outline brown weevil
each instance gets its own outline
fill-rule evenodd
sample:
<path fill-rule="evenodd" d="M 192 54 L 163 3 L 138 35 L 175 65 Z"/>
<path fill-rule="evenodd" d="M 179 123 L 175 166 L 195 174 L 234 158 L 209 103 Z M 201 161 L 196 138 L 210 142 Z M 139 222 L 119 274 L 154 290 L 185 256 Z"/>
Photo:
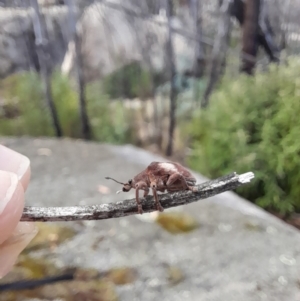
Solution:
<path fill-rule="evenodd" d="M 164 210 L 160 203 L 158 199 L 157 191 L 162 192 L 168 191 L 169 192 L 173 192 L 185 190 L 190 190 L 194 192 L 197 190 L 195 186 L 196 184 L 196 180 L 188 170 L 180 164 L 175 162 L 152 162 L 148 167 L 126 183 L 123 183 L 107 176 L 106 179 L 111 179 L 118 183 L 123 185 L 122 192 L 129 192 L 132 188 L 136 190 L 136 200 L 138 208 L 138 213 L 142 214 L 143 212 L 142 206 L 141 202 L 139 198 L 139 190 L 144 190 L 144 198 L 149 194 L 149 188 L 151 188 L 153 193 L 157 210 L 161 212 Z"/>

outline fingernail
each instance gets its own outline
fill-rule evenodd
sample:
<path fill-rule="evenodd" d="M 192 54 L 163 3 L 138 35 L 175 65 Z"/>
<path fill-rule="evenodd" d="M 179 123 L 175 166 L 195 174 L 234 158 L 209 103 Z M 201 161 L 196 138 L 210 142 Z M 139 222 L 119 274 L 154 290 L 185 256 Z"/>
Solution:
<path fill-rule="evenodd" d="M 20 222 L 14 232 L 14 234 L 10 238 L 0 245 L 0 279 L 4 277 L 12 268 L 16 261 L 19 255 L 26 247 L 35 236 L 38 231 L 34 223 L 24 222 Z"/>
<path fill-rule="evenodd" d="M 22 184 L 24 189 L 26 190 L 30 177 L 30 160 L 25 156 L 6 147 L 2 145 L 0 145 L 0 169 L 6 171 L 14 173 L 17 175 Z"/>
<path fill-rule="evenodd" d="M 18 179 L 16 175 L 12 173 L 0 171 L 0 217 L 1 215 L 11 199 L 16 190 L 18 183 Z"/>

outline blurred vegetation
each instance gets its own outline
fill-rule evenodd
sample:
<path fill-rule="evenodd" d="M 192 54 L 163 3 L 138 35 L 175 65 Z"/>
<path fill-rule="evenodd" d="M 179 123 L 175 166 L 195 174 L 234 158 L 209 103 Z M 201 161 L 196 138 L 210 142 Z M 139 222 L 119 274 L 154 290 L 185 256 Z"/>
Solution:
<path fill-rule="evenodd" d="M 146 99 L 154 96 L 154 88 L 163 82 L 163 76 L 156 74 L 152 74 L 148 71 L 144 69 L 138 62 L 133 62 L 133 63 L 126 65 L 110 74 L 104 78 L 103 83 L 104 92 L 111 98 L 135 98 Z"/>
<path fill-rule="evenodd" d="M 257 177 L 251 185 L 246 185 L 237 190 L 242 196 L 269 210 L 274 210 L 283 214 L 288 214 L 293 211 L 300 212 L 300 142 L 299 138 L 300 128 L 300 59 L 290 58 L 287 63 L 279 66 L 270 65 L 267 72 L 259 72 L 253 77 L 241 75 L 235 80 L 226 76 L 217 90 L 212 94 L 209 109 L 195 112 L 188 129 L 192 143 L 192 149 L 188 161 L 189 166 L 207 176 L 213 178 L 235 171 L 239 173 L 253 171 Z"/>
<path fill-rule="evenodd" d="M 66 226 L 62 226 L 57 224 L 49 224 L 42 222 L 36 222 L 36 224 L 38 231 L 37 235 L 33 239 L 26 248 L 23 253 L 29 253 L 33 251 L 44 249 L 55 249 L 59 245 L 64 242 L 72 238 L 76 235 L 76 231 L 70 227 Z"/>
<path fill-rule="evenodd" d="M 200 99 L 206 83 L 206 78 L 196 81 L 187 81 L 187 89 L 181 91 L 178 99 L 176 140 L 175 145 L 180 154 L 175 154 L 184 161 L 186 145 L 191 145 L 191 151 L 188 157 L 187 165 L 208 177 L 213 178 L 235 171 L 241 173 L 249 171 L 255 172 L 256 178 L 252 185 L 246 185 L 236 190 L 244 197 L 266 209 L 284 214 L 300 211 L 300 144 L 298 139 L 300 131 L 300 59 L 290 58 L 286 63 L 279 66 L 270 65 L 268 71 L 258 71 L 254 77 L 240 75 L 234 80 L 231 75 L 225 75 L 217 90 L 211 96 L 210 106 L 205 110 L 198 110 L 194 92 L 197 86 L 197 98 Z M 0 82 L 0 135 L 54 136 L 50 114 L 45 102 L 40 79 L 37 73 L 26 72 L 13 75 Z M 135 144 L 137 137 L 137 119 L 133 112 L 125 107 L 121 101 L 112 101 L 112 97 L 124 97 L 123 91 L 119 90 L 117 84 L 113 88 L 113 83 L 124 71 L 109 76 L 101 83 L 89 83 L 86 88 L 87 108 L 92 127 L 93 140 L 118 144 L 131 143 Z M 81 138 L 78 96 L 74 83 L 58 72 L 54 72 L 52 78 L 52 93 L 62 127 L 64 136 L 75 138 Z M 143 84 L 135 77 L 145 72 L 133 64 L 125 68 L 128 72 L 124 77 L 128 81 L 126 85 L 128 96 L 147 97 L 148 80 L 146 73 Z M 156 90 L 162 94 L 162 98 L 168 101 L 168 96 L 163 93 L 164 89 L 168 90 L 168 84 L 163 84 Z M 138 89 L 146 94 L 139 94 Z"/>
<path fill-rule="evenodd" d="M 110 274 L 110 270 L 102 274 L 94 269 L 85 269 L 77 267 L 60 267 L 54 264 L 50 261 L 43 258 L 39 258 L 21 254 L 13 269 L 5 278 L 0 280 L 0 289 L 2 290 L 0 296 L 0 301 L 31 300 L 56 300 L 73 301 L 86 300 L 109 301 L 119 301 L 116 286 L 120 284 L 116 284 L 104 274 Z M 20 283 L 24 284 L 35 283 L 35 288 L 20 289 Z M 60 277 L 65 279 L 64 281 L 50 282 L 48 277 Z M 131 283 L 134 279 L 126 279 L 126 273 L 124 272 L 121 280 Z M 37 285 L 38 281 L 48 279 L 48 283 L 41 285 Z M 14 284 L 14 288 L 6 289 L 7 284 Z"/>
<path fill-rule="evenodd" d="M 41 135 L 50 136 L 55 135 L 51 126 L 49 115 L 44 112 L 46 112 L 45 103 L 43 100 L 42 92 L 42 88 L 37 74 L 33 73 L 22 73 L 13 75 L 5 79 L 0 82 L 0 94 L 3 99 L 3 103 L 1 107 L 0 116 L 0 135 L 28 135 L 37 136 Z"/>
<path fill-rule="evenodd" d="M 0 135 L 8 135 L 55 136 L 49 111 L 46 105 L 42 88 L 42 84 L 38 74 L 33 72 L 24 72 L 15 74 L 1 81 L 0 86 L 1 103 L 0 110 Z M 99 83 L 93 83 L 86 86 L 86 98 L 88 114 L 92 125 L 93 140 L 115 143 L 123 143 L 131 141 L 131 126 L 129 112 L 125 111 L 121 103 L 112 104 L 109 100 L 109 96 L 104 93 Z M 78 101 L 78 95 L 76 89 L 68 78 L 58 72 L 54 72 L 52 78 L 52 96 L 57 109 L 59 120 L 61 124 L 64 136 L 75 138 L 81 138 L 80 119 Z"/>

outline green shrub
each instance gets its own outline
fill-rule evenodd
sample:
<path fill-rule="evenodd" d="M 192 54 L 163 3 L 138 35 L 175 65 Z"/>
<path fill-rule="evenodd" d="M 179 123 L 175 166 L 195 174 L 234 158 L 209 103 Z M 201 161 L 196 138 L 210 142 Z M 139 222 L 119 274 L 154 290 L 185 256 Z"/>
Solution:
<path fill-rule="evenodd" d="M 0 103 L 0 135 L 14 135 L 19 136 L 23 135 L 36 136 L 54 136 L 55 134 L 49 109 L 46 104 L 42 87 L 42 83 L 38 74 L 33 72 L 25 72 L 13 75 L 5 79 L 0 82 L 0 94 L 2 98 L 1 100 L 5 104 Z M 98 141 L 114 143 L 120 143 L 129 142 L 131 138 L 131 128 L 130 123 L 126 122 L 129 114 L 123 108 L 121 103 L 111 104 L 107 95 L 102 92 L 99 83 L 95 83 L 86 86 L 86 99 L 88 114 L 92 127 L 93 139 Z M 81 138 L 81 124 L 79 110 L 79 102 L 75 84 L 72 84 L 67 77 L 58 72 L 54 72 L 51 81 L 51 87 L 52 95 L 58 115 L 64 137 Z"/>
<path fill-rule="evenodd" d="M 78 103 L 78 94 L 75 87 L 73 88 L 68 78 L 60 73 L 55 71 L 52 76 L 51 89 L 52 95 L 56 108 L 61 127 L 63 132 L 64 136 L 74 138 L 81 138 L 81 127 L 79 114 Z"/>
<path fill-rule="evenodd" d="M 111 98 L 137 98 L 144 99 L 153 96 L 153 81 L 150 73 L 142 68 L 139 63 L 134 62 L 123 67 L 115 71 L 111 74 L 105 77 L 102 84 L 104 92 Z M 154 81 L 157 79 L 155 77 Z"/>
<path fill-rule="evenodd" d="M 124 143 L 128 143 L 132 141 L 132 133 L 133 131 L 132 126 L 130 112 L 125 109 L 120 101 L 110 101 L 109 96 L 104 94 L 101 90 L 97 84 L 92 84 L 87 87 L 86 92 L 88 107 L 88 116 L 89 114 L 93 132 L 93 138 L 98 141 L 120 144 Z"/>
<path fill-rule="evenodd" d="M 54 135 L 50 117 L 44 101 L 42 88 L 39 77 L 36 73 L 26 72 L 28 73 L 23 73 L 15 74 L 5 79 L 0 82 L 0 94 L 5 105 L 3 109 L 8 108 L 15 111 L 15 115 L 5 118 L 5 112 L 3 112 L 3 116 L 0 116 L 0 135 L 26 135 L 39 136 L 41 135 L 50 136 Z"/>
<path fill-rule="evenodd" d="M 242 196 L 269 210 L 275 210 L 284 214 L 294 211 L 300 212 L 300 59 L 292 58 L 286 64 L 278 67 L 272 65 L 266 73 L 259 72 L 253 77 L 242 75 L 236 80 L 225 78 L 216 92 L 212 95 L 210 105 L 206 110 L 195 112 L 189 130 L 193 142 L 191 154 L 187 162 L 192 168 L 201 172 L 207 176 L 213 178 L 235 171 L 239 173 L 253 171 L 256 177 L 254 182 L 237 190 Z"/>

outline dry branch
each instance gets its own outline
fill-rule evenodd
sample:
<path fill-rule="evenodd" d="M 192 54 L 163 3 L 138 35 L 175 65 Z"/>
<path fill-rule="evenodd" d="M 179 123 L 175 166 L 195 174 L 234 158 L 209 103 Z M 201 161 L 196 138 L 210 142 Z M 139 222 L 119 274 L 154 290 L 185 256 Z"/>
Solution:
<path fill-rule="evenodd" d="M 115 203 L 86 206 L 58 207 L 25 207 L 20 221 L 65 221 L 88 220 L 96 220 L 123 217 L 136 214 L 138 213 L 137 207 L 135 199 L 130 199 Z M 251 172 L 239 175 L 234 173 L 197 185 L 198 192 L 184 191 L 160 195 L 159 200 L 161 204 L 165 209 L 178 206 L 185 205 L 204 199 L 208 198 L 227 191 L 235 189 L 242 185 L 249 183 L 254 178 L 254 174 Z M 144 212 L 149 212 L 156 211 L 154 200 L 152 196 L 148 196 L 141 200 Z"/>

